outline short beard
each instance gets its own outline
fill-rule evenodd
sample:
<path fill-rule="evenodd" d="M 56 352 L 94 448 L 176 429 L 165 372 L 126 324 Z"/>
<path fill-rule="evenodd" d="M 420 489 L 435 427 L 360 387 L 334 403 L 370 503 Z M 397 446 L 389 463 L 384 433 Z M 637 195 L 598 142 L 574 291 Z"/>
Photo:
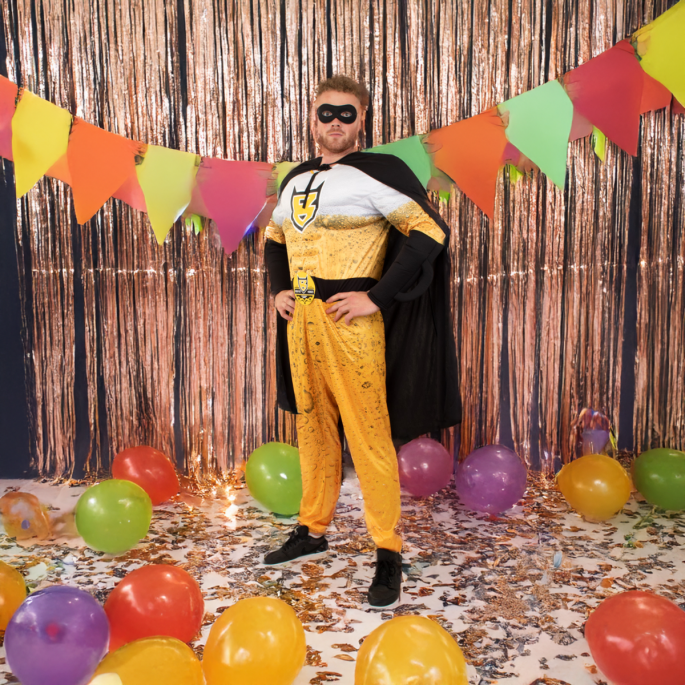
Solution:
<path fill-rule="evenodd" d="M 331 139 L 326 143 L 324 134 L 319 133 L 316 141 L 321 149 L 333 153 L 339 153 L 353 146 L 355 142 L 355 137 L 351 134 L 344 134 L 340 137 Z"/>

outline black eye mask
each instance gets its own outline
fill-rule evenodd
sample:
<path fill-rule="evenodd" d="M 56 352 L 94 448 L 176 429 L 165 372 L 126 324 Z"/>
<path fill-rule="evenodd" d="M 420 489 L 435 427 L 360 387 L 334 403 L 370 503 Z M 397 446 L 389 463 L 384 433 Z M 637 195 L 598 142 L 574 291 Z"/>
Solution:
<path fill-rule="evenodd" d="M 357 110 L 353 105 L 349 104 L 340 106 L 336 106 L 328 104 L 323 104 L 317 108 L 317 115 L 319 120 L 323 123 L 329 123 L 336 118 L 343 123 L 350 124 L 354 122 L 357 117 Z"/>

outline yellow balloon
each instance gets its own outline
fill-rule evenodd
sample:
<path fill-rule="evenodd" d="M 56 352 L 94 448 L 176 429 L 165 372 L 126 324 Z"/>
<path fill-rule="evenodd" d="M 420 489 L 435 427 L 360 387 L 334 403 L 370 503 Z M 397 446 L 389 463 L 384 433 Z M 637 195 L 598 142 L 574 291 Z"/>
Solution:
<path fill-rule="evenodd" d="M 290 606 L 281 600 L 273 598 L 258 597 L 241 600 L 222 613 L 211 629 L 203 654 L 203 667 L 208 685 L 291 685 L 304 665 L 306 654 L 306 643 L 304 629 L 295 612 Z"/>
<path fill-rule="evenodd" d="M 632 484 L 629 476 L 618 461 L 606 455 L 593 454 L 581 457 L 564 466 L 557 476 L 557 485 L 570 506 L 590 520 L 605 521 L 621 511 L 630 498 Z"/>
<path fill-rule="evenodd" d="M 373 631 L 364 641 L 358 653 L 355 675 L 355 685 L 468 685 L 466 660 L 456 641 L 439 625 L 426 617 L 416 616 L 400 616 L 387 621 Z"/>
<path fill-rule="evenodd" d="M 106 656 L 99 665 L 94 675 L 95 677 L 107 674 L 115 674 L 121 679 L 121 685 L 205 685 L 201 664 L 190 647 L 176 638 L 168 637 L 150 637 L 133 641 Z"/>
<path fill-rule="evenodd" d="M 24 578 L 17 570 L 5 563 L 0 561 L 0 631 L 6 630 L 8 623 L 25 598 L 27 593 Z"/>

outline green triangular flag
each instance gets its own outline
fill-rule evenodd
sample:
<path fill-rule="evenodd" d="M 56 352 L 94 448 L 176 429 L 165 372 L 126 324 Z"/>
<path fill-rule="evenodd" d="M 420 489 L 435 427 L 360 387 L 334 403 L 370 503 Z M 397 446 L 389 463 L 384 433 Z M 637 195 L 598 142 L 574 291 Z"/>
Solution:
<path fill-rule="evenodd" d="M 409 166 L 425 188 L 428 184 L 431 177 L 431 169 L 430 158 L 423 144 L 423 136 L 416 135 L 387 144 L 374 147 L 363 151 L 370 153 L 376 153 L 391 154 L 396 156 L 404 161 Z"/>
<path fill-rule="evenodd" d="M 522 178 L 526 175 L 512 164 L 507 164 L 506 168 L 509 176 L 510 183 L 515 184 Z"/>
<path fill-rule="evenodd" d="M 593 126 L 593 131 L 591 135 L 591 143 L 595 154 L 599 157 L 601 161 L 605 162 L 606 146 L 606 137 L 600 130 Z"/>
<path fill-rule="evenodd" d="M 197 214 L 193 214 L 185 218 L 185 224 L 186 228 L 193 227 L 195 235 L 198 235 L 202 230 L 203 226 L 202 221 L 202 217 Z"/>
<path fill-rule="evenodd" d="M 573 115 L 573 105 L 565 90 L 558 81 L 551 81 L 505 102 L 499 106 L 502 113 L 508 112 L 509 118 L 506 134 L 509 141 L 522 153 L 529 158 L 560 188 L 564 188 L 567 164 L 567 150 Z"/>

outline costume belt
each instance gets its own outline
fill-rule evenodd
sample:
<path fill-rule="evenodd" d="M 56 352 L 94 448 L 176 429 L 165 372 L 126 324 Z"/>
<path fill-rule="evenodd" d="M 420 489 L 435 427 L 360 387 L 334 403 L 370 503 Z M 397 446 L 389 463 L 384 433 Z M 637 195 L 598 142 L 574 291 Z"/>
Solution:
<path fill-rule="evenodd" d="M 325 300 L 338 293 L 342 292 L 367 291 L 378 283 L 377 279 L 369 277 L 361 277 L 345 279 L 324 279 L 312 276 L 302 271 L 298 271 L 292 279 L 292 283 L 296 301 L 301 304 L 309 304 L 315 299 Z"/>

